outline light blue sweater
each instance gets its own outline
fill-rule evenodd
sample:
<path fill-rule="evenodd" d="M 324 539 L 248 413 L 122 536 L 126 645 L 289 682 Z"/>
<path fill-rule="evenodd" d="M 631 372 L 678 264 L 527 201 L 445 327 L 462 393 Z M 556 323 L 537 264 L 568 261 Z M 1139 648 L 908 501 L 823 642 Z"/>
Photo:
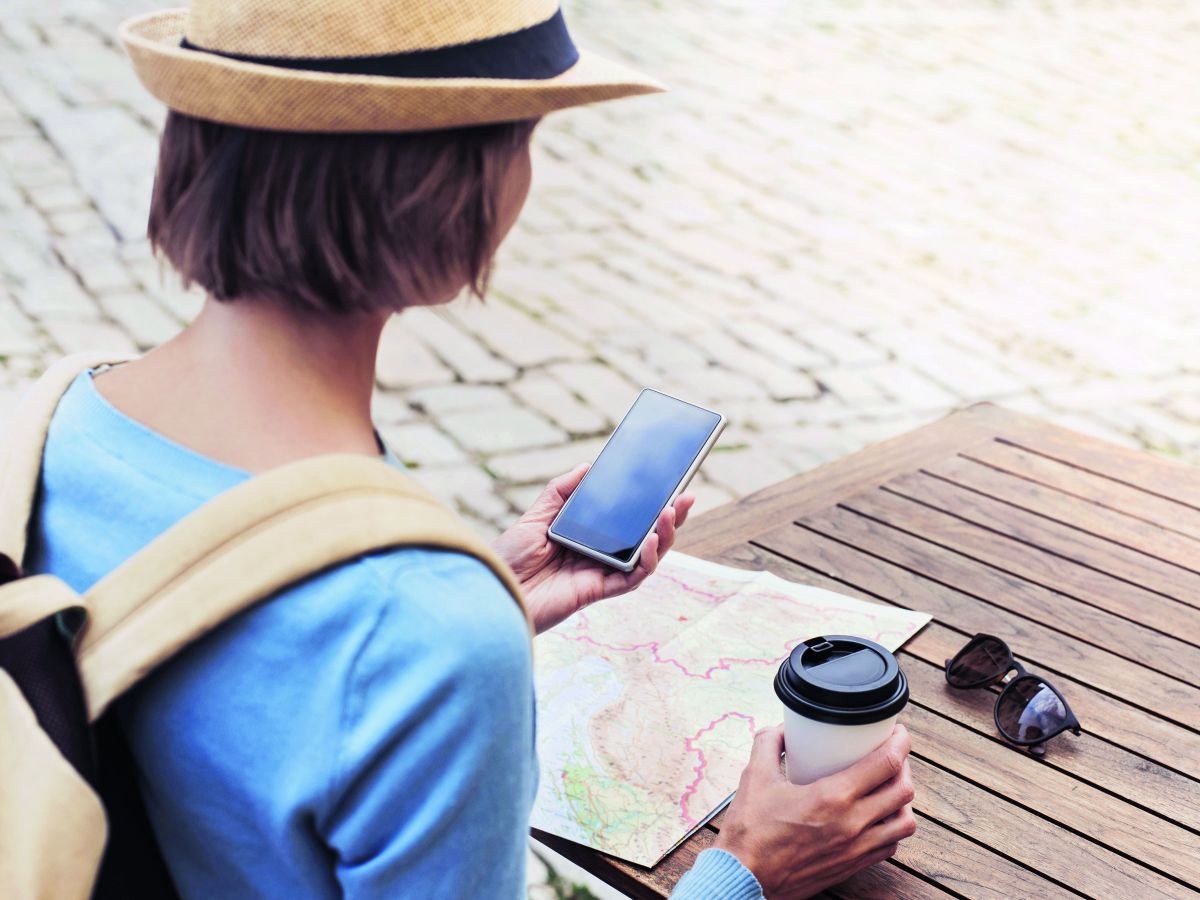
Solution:
<path fill-rule="evenodd" d="M 524 618 L 488 567 L 464 554 L 423 548 L 402 548 L 368 555 L 300 583 L 223 625 L 164 665 L 118 703 L 117 710 L 140 770 L 149 814 L 172 875 L 184 897 L 267 898 L 524 897 L 527 823 L 536 785 L 535 714 L 527 633 Z M 81 592 L 190 511 L 249 476 L 181 447 L 128 418 L 104 401 L 86 373 L 73 384 L 55 414 L 45 453 L 39 506 L 31 526 L 27 571 L 55 574 Z M 761 897 L 756 880 L 733 856 L 706 850 L 675 892 L 679 900 Z"/>

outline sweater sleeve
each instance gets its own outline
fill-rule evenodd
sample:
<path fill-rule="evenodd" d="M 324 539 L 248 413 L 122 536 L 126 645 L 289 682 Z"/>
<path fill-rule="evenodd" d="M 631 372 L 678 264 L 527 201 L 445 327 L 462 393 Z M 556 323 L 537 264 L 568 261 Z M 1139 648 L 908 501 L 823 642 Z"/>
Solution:
<path fill-rule="evenodd" d="M 671 895 L 671 900 L 762 900 L 763 892 L 755 876 L 733 855 L 722 849 L 710 848 L 699 853 L 692 868 L 680 879 Z"/>
<path fill-rule="evenodd" d="M 524 618 L 502 585 L 482 562 L 456 552 L 427 553 L 428 564 L 382 573 L 390 602 L 384 607 L 356 661 L 347 691 L 336 776 L 325 813 L 317 824 L 330 850 L 343 897 L 464 896 L 523 897 L 525 892 L 526 834 L 536 775 L 533 750 L 533 698 L 529 638 Z"/>

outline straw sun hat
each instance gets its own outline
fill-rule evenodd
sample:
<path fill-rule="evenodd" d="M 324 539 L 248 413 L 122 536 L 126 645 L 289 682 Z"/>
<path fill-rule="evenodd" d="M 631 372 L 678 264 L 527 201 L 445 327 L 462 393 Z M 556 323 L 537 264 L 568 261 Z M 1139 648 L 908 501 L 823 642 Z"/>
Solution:
<path fill-rule="evenodd" d="M 190 9 L 174 9 L 134 17 L 121 25 L 120 35 L 143 85 L 170 108 L 201 118 L 248 127 L 296 131 L 412 131 L 533 118 L 561 108 L 662 90 L 658 83 L 625 66 L 577 49 L 569 36 L 557 0 L 236 0 L 194 0 Z"/>

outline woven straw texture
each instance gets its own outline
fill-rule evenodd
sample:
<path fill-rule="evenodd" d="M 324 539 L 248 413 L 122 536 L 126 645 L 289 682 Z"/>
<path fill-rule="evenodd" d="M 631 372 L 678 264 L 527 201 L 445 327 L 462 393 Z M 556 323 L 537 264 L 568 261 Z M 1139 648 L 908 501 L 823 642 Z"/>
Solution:
<path fill-rule="evenodd" d="M 407 78 L 319 73 L 249 63 L 178 47 L 189 13 L 183 9 L 146 14 L 125 22 L 120 34 L 140 80 L 153 95 L 171 108 L 201 118 L 237 125 L 275 130 L 325 132 L 396 132 L 425 130 L 536 118 L 555 110 L 663 90 L 662 85 L 626 66 L 581 51 L 579 61 L 560 76 L 542 80 L 470 78 Z M 337 19 L 358 16 L 358 4 L 328 2 L 320 5 L 328 12 L 314 19 L 308 45 L 289 54 L 334 55 L 344 50 L 321 38 L 323 27 L 343 36 L 350 28 Z M 524 14 L 537 5 L 527 0 L 506 4 Z M 426 10 L 417 19 L 427 31 L 433 22 Z M 219 3 L 206 16 L 243 4 Z M 415 0 L 399 7 L 418 10 Z"/>
<path fill-rule="evenodd" d="M 353 4 L 323 0 L 262 0 L 234 3 L 224 0 L 193 0 L 186 26 L 188 40 L 203 48 L 244 55 L 306 57 L 379 55 L 466 43 L 517 31 L 549 19 L 558 9 L 557 0 L 512 0 L 508 2 L 464 3 L 459 0 L 359 0 Z"/>

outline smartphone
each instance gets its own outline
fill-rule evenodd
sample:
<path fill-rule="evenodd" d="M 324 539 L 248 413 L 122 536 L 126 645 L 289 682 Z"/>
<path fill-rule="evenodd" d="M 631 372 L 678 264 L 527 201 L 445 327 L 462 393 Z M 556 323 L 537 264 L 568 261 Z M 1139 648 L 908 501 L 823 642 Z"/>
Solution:
<path fill-rule="evenodd" d="M 662 510 L 682 492 L 726 426 L 726 416 L 648 388 L 643 389 L 548 529 L 550 539 L 619 570 L 629 572 L 636 567 L 644 542 L 650 535 Z"/>

